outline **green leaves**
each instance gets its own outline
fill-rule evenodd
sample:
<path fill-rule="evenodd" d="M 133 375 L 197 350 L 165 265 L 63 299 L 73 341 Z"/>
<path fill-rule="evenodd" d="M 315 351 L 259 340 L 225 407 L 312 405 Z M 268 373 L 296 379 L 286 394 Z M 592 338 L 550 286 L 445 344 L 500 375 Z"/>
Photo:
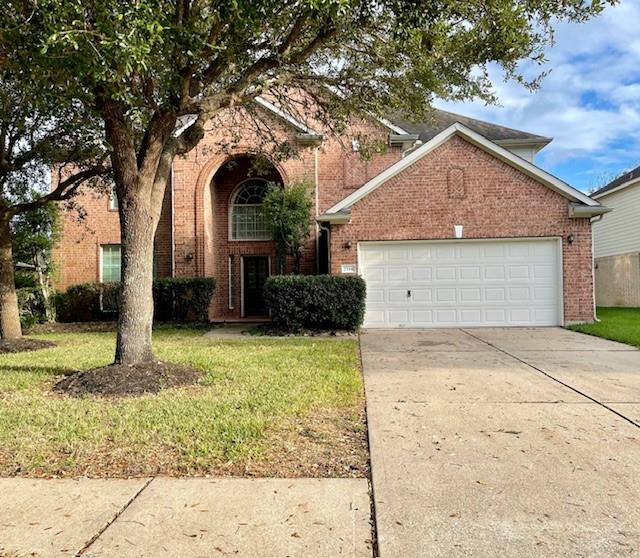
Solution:
<path fill-rule="evenodd" d="M 296 259 L 296 272 L 299 271 L 299 261 L 303 244 L 310 234 L 312 200 L 310 196 L 311 186 L 307 181 L 289 183 L 286 187 L 274 183 L 270 185 L 264 200 L 262 208 L 275 242 L 278 259 L 278 273 L 283 273 L 286 254 Z"/>

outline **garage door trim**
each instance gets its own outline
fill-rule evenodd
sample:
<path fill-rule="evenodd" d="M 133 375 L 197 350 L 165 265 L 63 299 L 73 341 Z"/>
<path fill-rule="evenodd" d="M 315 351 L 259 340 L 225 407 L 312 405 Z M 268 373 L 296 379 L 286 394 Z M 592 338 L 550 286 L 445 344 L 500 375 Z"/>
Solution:
<path fill-rule="evenodd" d="M 485 243 L 492 242 L 520 242 L 543 241 L 553 241 L 555 245 L 556 259 L 555 263 L 557 268 L 555 286 L 557 290 L 557 313 L 560 326 L 565 323 L 564 316 L 563 262 L 563 254 L 562 237 L 558 236 L 542 236 L 540 237 L 507 237 L 485 238 L 441 239 L 422 239 L 400 240 L 369 240 L 357 242 L 357 270 L 360 275 L 362 271 L 362 256 L 361 251 L 364 246 L 372 246 L 377 245 L 382 246 L 387 245 L 392 246 L 402 244 L 467 244 L 477 242 L 481 242 Z"/>

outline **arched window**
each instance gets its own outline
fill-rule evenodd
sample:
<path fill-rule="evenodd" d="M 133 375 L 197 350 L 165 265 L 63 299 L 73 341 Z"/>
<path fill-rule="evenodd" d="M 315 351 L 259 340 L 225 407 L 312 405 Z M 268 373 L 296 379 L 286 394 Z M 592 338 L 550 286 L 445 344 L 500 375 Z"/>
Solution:
<path fill-rule="evenodd" d="M 262 211 L 262 206 L 268 186 L 267 181 L 262 179 L 249 179 L 241 183 L 234 196 L 231 203 L 231 214 L 230 218 L 231 240 L 271 240 L 271 235 L 267 226 L 266 220 Z"/>

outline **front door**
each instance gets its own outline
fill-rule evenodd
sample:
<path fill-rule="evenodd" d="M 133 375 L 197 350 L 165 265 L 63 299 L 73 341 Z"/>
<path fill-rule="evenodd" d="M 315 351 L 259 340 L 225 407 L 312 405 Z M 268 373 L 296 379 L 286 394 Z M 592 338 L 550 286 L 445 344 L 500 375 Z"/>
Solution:
<path fill-rule="evenodd" d="M 245 317 L 260 316 L 267 316 L 268 310 L 265 303 L 263 290 L 265 282 L 269 275 L 269 260 L 268 256 L 243 256 L 243 314 Z"/>

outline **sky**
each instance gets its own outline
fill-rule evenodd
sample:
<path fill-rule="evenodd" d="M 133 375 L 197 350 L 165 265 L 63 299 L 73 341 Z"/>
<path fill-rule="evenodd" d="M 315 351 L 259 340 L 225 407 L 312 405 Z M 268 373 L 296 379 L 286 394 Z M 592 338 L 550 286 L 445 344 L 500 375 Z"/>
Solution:
<path fill-rule="evenodd" d="M 547 64 L 542 68 L 550 73 L 534 93 L 514 82 L 504 82 L 498 69 L 494 67 L 490 69 L 500 106 L 486 106 L 482 102 L 452 103 L 435 101 L 436 107 L 553 138 L 555 139 L 537 155 L 536 164 L 583 191 L 588 191 L 605 184 L 626 171 L 640 165 L 640 33 L 640 0 L 623 0 L 620 4 L 608 8 L 599 16 L 584 24 L 561 23 L 556 26 L 555 44 L 546 51 Z M 533 66 L 523 65 L 525 75 Z"/>

